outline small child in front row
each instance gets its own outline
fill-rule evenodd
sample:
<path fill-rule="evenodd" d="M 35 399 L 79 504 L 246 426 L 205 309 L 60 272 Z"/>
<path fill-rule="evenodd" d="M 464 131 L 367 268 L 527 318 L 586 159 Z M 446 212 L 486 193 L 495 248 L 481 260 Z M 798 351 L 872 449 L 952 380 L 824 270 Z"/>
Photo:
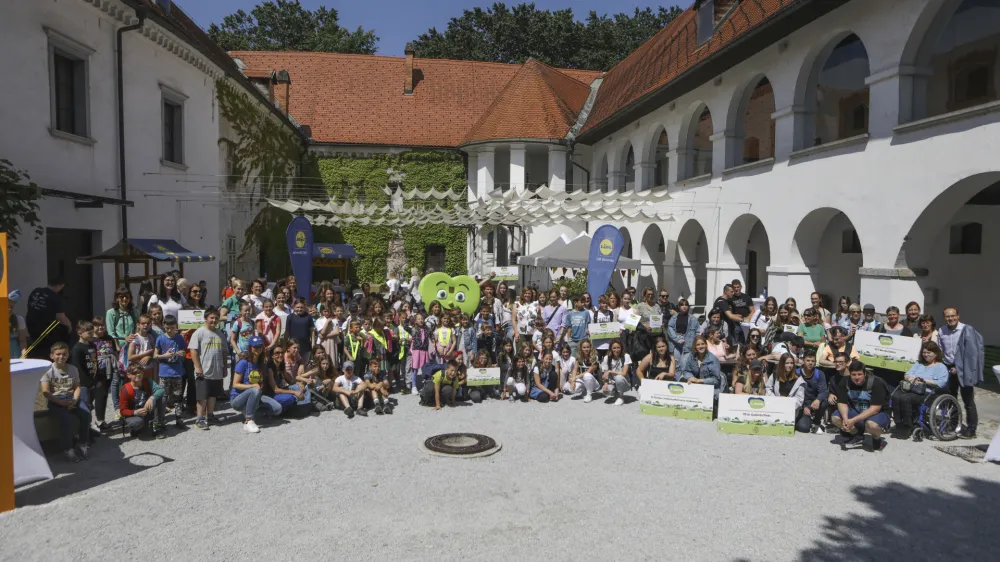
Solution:
<path fill-rule="evenodd" d="M 60 444 L 68 461 L 73 462 L 88 458 L 88 448 L 91 442 L 90 430 L 91 414 L 85 403 L 80 400 L 81 394 L 80 378 L 77 369 L 68 363 L 70 353 L 69 346 L 61 341 L 51 346 L 50 357 L 52 364 L 41 378 L 41 390 L 48 403 L 48 408 L 58 419 L 60 430 Z M 76 443 L 80 456 L 74 451 L 74 440 L 72 432 L 72 417 L 78 418 L 79 432 Z"/>
<path fill-rule="evenodd" d="M 178 322 L 176 317 L 172 315 L 167 315 L 164 320 L 164 333 L 156 338 L 154 356 L 159 366 L 159 374 L 160 382 L 165 394 L 165 408 L 173 410 L 175 418 L 176 427 L 183 429 L 187 426 L 182 419 L 183 393 L 183 383 L 186 374 L 184 364 L 186 345 L 184 338 L 178 333 Z"/>
<path fill-rule="evenodd" d="M 422 368 L 429 360 L 429 348 L 431 344 L 430 330 L 425 324 L 425 319 L 422 313 L 418 312 L 414 315 L 413 330 L 410 348 L 411 363 L 408 375 L 412 393 L 416 394 L 419 390 L 420 384 L 420 373 Z"/>
<path fill-rule="evenodd" d="M 346 360 L 342 366 L 342 374 L 335 381 L 333 391 L 336 395 L 336 403 L 338 408 L 342 408 L 349 419 L 353 418 L 356 412 L 361 415 L 367 416 L 367 412 L 363 409 L 364 395 L 366 388 L 364 381 L 359 377 L 354 374 L 354 361 Z"/>
<path fill-rule="evenodd" d="M 377 415 L 388 414 L 392 414 L 393 408 L 392 403 L 386 403 L 389 393 L 390 385 L 387 372 L 382 370 L 382 362 L 379 357 L 372 357 L 369 363 L 369 371 L 364 378 L 367 389 L 370 393 L 371 399 L 375 403 L 374 410 Z"/>
<path fill-rule="evenodd" d="M 121 413 L 123 419 L 132 436 L 136 437 L 148 421 L 152 421 L 151 426 L 153 438 L 164 439 L 166 436 L 164 427 L 165 409 L 163 388 L 150 378 L 145 377 L 145 371 L 142 366 L 135 364 L 130 366 L 127 370 L 129 381 L 122 387 L 119 400 Z"/>

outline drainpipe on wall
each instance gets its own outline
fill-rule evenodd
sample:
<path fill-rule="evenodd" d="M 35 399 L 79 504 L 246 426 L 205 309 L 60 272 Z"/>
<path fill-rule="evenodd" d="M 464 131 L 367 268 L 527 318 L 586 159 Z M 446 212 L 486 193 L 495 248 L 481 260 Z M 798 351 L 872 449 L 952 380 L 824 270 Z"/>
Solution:
<path fill-rule="evenodd" d="M 118 117 L 119 163 L 120 185 L 120 200 L 125 201 L 127 192 L 125 153 L 124 91 L 123 78 L 123 54 L 122 50 L 123 40 L 123 34 L 130 31 L 141 29 L 148 13 L 145 8 L 136 8 L 136 16 L 139 21 L 135 24 L 118 28 L 116 34 L 117 92 Z M 120 208 L 122 237 L 124 239 L 128 237 L 128 208 L 123 203 Z M 129 265 L 126 261 L 124 265 L 124 277 L 129 277 Z"/>

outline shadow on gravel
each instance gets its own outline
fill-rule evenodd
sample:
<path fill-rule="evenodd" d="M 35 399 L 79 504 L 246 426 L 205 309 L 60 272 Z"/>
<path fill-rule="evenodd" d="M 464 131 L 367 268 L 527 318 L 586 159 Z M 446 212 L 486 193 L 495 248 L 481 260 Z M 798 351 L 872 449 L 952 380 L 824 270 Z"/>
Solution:
<path fill-rule="evenodd" d="M 58 499 L 85 491 L 112 481 L 143 472 L 173 461 L 172 459 L 153 452 L 144 452 L 125 457 L 117 446 L 105 447 L 92 449 L 90 459 L 77 463 L 68 463 L 48 458 L 56 478 L 36 484 L 15 491 L 15 503 L 17 507 L 46 504 Z"/>
<path fill-rule="evenodd" d="M 903 483 L 896 483 L 875 487 L 856 486 L 853 490 L 854 495 L 876 515 L 859 515 L 849 518 L 825 517 L 813 546 L 799 554 L 800 561 L 880 560 L 996 560 L 1000 549 L 1000 538 L 996 524 L 996 509 L 1000 502 L 1000 483 L 967 477 L 963 484 L 963 493 L 955 494 L 935 489 L 919 490 Z M 995 467 L 985 466 L 989 471 Z"/>

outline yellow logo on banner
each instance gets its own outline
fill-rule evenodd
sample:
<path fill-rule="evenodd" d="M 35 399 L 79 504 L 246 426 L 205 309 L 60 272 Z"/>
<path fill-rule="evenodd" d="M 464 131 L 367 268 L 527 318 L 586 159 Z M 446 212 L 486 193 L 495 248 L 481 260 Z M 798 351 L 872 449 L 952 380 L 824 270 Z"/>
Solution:
<path fill-rule="evenodd" d="M 297 231 L 295 238 L 295 244 L 297 248 L 304 248 L 306 241 L 306 236 L 304 231 Z"/>
<path fill-rule="evenodd" d="M 320 248 L 320 252 L 323 256 L 324 255 L 332 254 L 333 252 L 332 248 L 326 247 L 322 247 Z"/>
<path fill-rule="evenodd" d="M 611 254 L 614 248 L 612 240 L 606 238 L 601 241 L 599 246 L 599 250 L 602 255 L 607 256 Z"/>

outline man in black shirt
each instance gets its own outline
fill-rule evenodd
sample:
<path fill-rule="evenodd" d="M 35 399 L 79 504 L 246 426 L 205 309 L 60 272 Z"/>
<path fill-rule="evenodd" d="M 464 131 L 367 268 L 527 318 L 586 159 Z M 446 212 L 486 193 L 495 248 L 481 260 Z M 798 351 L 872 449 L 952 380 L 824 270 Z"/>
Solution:
<path fill-rule="evenodd" d="M 729 299 L 730 312 L 727 313 L 727 317 L 732 323 L 730 333 L 735 335 L 735 338 L 738 343 L 745 343 L 745 334 L 741 327 L 741 324 L 750 320 L 755 310 L 752 299 L 749 295 L 742 293 L 742 282 L 738 279 L 734 279 L 731 284 L 732 288 L 732 295 Z"/>
<path fill-rule="evenodd" d="M 59 293 L 65 288 L 65 280 L 60 276 L 56 276 L 50 279 L 47 287 L 40 287 L 33 290 L 28 297 L 25 321 L 29 335 L 33 341 L 38 339 L 54 320 L 61 324 L 49 332 L 42 341 L 36 344 L 29 355 L 33 358 L 42 359 L 47 359 L 52 344 L 60 341 L 69 343 L 72 326 L 66 314 L 63 300 Z"/>
<path fill-rule="evenodd" d="M 831 415 L 831 422 L 842 431 L 842 443 L 845 439 L 852 443 L 861 441 L 866 451 L 880 451 L 885 448 L 886 442 L 880 435 L 889 428 L 890 419 L 886 411 L 889 404 L 889 393 L 887 384 L 877 376 L 866 372 L 864 364 L 854 359 L 848 366 L 850 377 L 844 377 L 835 390 L 837 401 L 837 411 Z"/>
<path fill-rule="evenodd" d="M 723 289 L 723 294 L 714 301 L 712 310 L 717 310 L 720 312 L 723 322 L 725 322 L 729 336 L 729 340 L 733 342 L 733 324 L 730 316 L 732 311 L 731 306 L 730 299 L 733 295 L 733 289 L 731 284 L 726 284 Z"/>

